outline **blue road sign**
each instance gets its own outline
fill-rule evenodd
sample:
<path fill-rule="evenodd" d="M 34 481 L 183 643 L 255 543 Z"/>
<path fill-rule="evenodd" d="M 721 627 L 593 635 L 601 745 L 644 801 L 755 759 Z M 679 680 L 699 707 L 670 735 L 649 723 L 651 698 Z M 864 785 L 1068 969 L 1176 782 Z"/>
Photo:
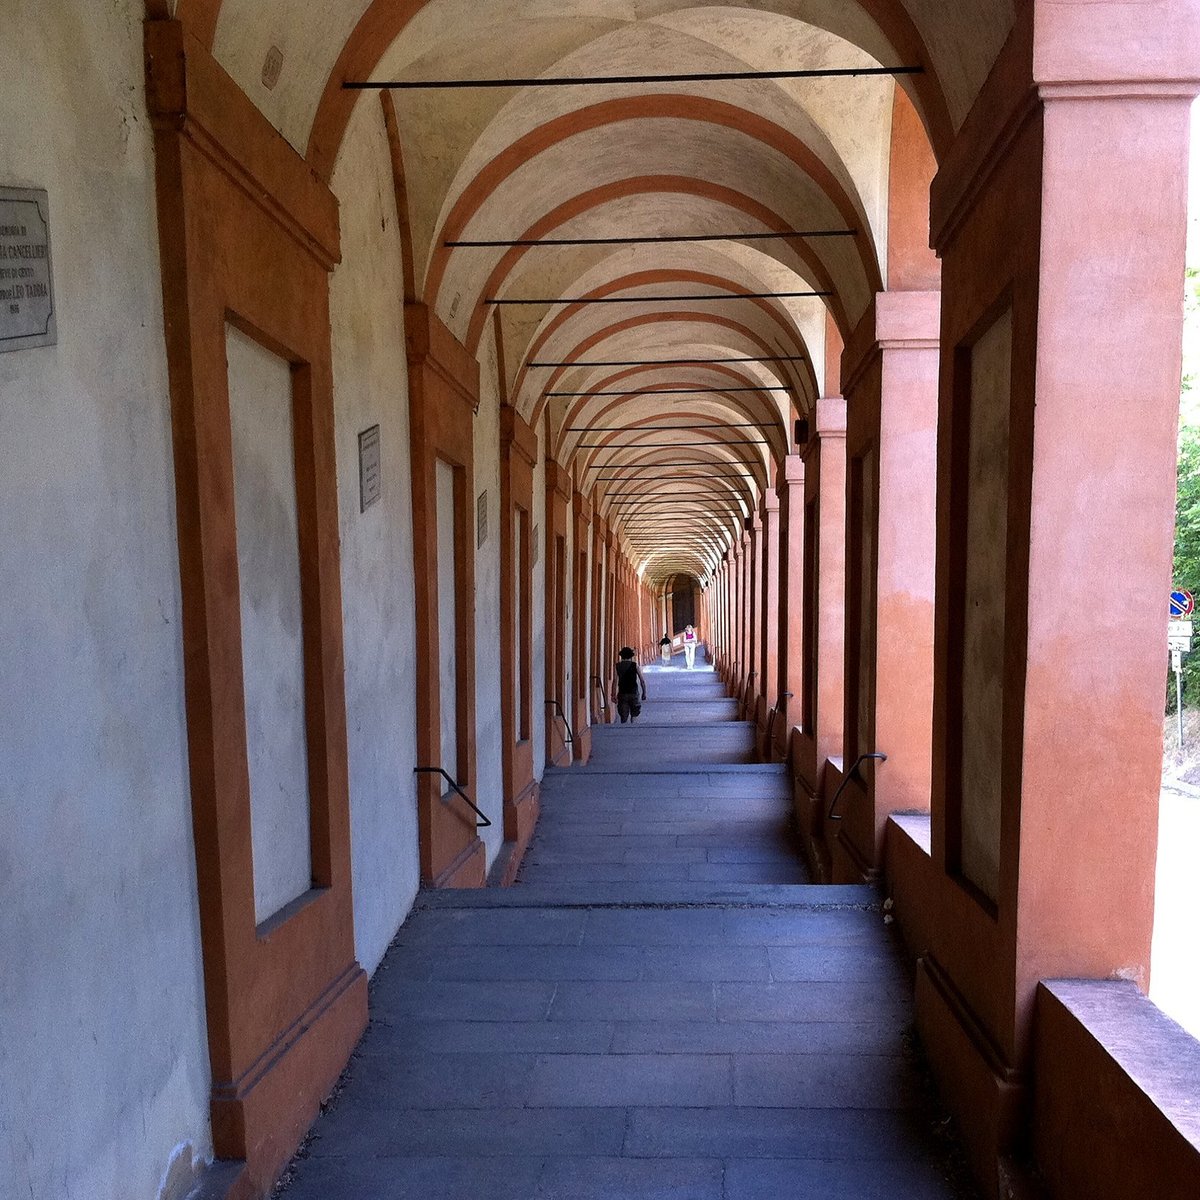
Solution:
<path fill-rule="evenodd" d="M 1174 618 L 1186 617 L 1193 613 L 1195 605 L 1193 594 L 1185 589 L 1175 589 L 1170 596 L 1170 615 Z"/>

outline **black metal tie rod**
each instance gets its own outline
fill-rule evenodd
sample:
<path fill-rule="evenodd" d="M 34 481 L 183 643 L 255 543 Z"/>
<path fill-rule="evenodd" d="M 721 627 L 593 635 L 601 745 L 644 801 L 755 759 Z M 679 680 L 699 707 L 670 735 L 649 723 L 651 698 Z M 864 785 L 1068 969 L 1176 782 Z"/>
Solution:
<path fill-rule="evenodd" d="M 417 80 L 345 81 L 341 85 L 343 90 L 446 90 L 479 88 L 608 86 L 709 82 L 898 76 L 923 74 L 924 66 L 886 66 L 754 71 L 700 72 L 676 74 L 473 79 L 469 80 Z"/>
<path fill-rule="evenodd" d="M 645 303 L 707 303 L 743 300 L 804 298 L 828 298 L 834 294 L 829 290 L 806 291 L 752 292 L 663 295 L 616 297 L 503 298 L 491 297 L 484 300 L 483 304 L 500 306 L 593 305 L 615 305 Z"/>
<path fill-rule="evenodd" d="M 794 230 L 767 232 L 743 232 L 703 234 L 656 235 L 596 237 L 456 240 L 443 240 L 443 247 L 450 249 L 479 248 L 503 249 L 508 248 L 564 247 L 681 244 L 727 241 L 751 241 L 815 239 L 857 236 L 857 229 L 828 229 Z"/>
<path fill-rule="evenodd" d="M 779 392 L 788 392 L 793 389 L 787 385 L 760 385 L 751 387 L 739 386 L 720 388 L 707 388 L 701 387 L 664 389 L 660 388 L 642 388 L 583 391 L 553 391 L 544 393 L 547 398 L 581 398 L 618 396 L 623 397 L 639 397 L 659 395 L 722 395 L 740 393 Z"/>
<path fill-rule="evenodd" d="M 766 355 L 755 357 L 626 360 L 614 361 L 579 360 L 568 362 L 533 361 L 526 365 L 530 368 L 614 367 L 700 366 L 705 365 L 723 365 L 790 362 L 804 362 L 808 359 L 802 355 L 785 355 L 773 356 Z"/>

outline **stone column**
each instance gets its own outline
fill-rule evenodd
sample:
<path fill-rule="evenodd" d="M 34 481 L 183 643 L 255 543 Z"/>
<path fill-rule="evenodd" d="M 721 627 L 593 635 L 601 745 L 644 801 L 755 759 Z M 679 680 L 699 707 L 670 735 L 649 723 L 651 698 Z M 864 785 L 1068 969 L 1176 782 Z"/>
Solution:
<path fill-rule="evenodd" d="M 828 848 L 825 843 L 824 814 L 830 797 L 826 795 L 827 763 L 832 759 L 840 767 L 843 731 L 846 465 L 846 403 L 840 396 L 818 399 L 815 417 L 815 433 L 809 443 L 805 459 L 806 520 L 814 522 L 805 544 L 805 595 L 806 625 L 800 735 L 795 741 L 793 765 L 797 783 L 797 819 L 811 869 L 821 879 L 829 878 Z"/>
<path fill-rule="evenodd" d="M 995 1182 L 996 1153 L 1010 1148 L 1026 1094 L 1037 984 L 1041 978 L 1124 979 L 1148 986 L 1165 679 L 1164 598 L 1171 581 L 1189 120 L 1200 71 L 1200 5 L 1049 2 L 1020 5 L 1014 30 L 933 182 L 931 228 L 943 269 L 939 415 L 931 844 L 926 877 L 914 878 L 898 905 L 919 923 L 924 949 L 917 981 L 917 1018 L 923 1041 L 960 1121 L 976 1173 Z M 1045 1153 L 1059 1195 L 1090 1195 L 1057 1145 Z M 1081 584 L 1099 589 L 1084 617 L 1071 601 Z M 1096 1150 L 1085 1139 L 1072 1162 L 1084 1172 Z"/>
<path fill-rule="evenodd" d="M 730 564 L 730 661 L 727 680 L 731 691 L 736 695 L 740 687 L 744 663 L 742 646 L 744 598 L 743 594 L 742 543 L 739 537 L 728 552 Z"/>
<path fill-rule="evenodd" d="M 843 359 L 843 383 L 848 409 L 847 461 L 848 469 L 844 753 L 847 771 L 860 755 L 881 750 L 888 755 L 885 765 L 867 761 L 844 789 L 832 843 L 835 881 L 851 882 L 874 877 L 881 863 L 887 819 L 892 812 L 928 811 L 931 749 L 937 408 L 939 352 L 940 292 L 888 292 L 878 295 L 848 344 Z"/>
<path fill-rule="evenodd" d="M 776 753 L 786 755 L 792 727 L 800 718 L 803 687 L 803 664 L 805 617 L 804 562 L 805 538 L 805 463 L 799 454 L 790 454 L 785 458 L 777 480 L 777 494 L 779 499 L 780 553 L 780 594 L 779 598 L 780 628 L 778 679 L 779 694 L 785 699 L 775 729 Z"/>
<path fill-rule="evenodd" d="M 769 759 L 772 751 L 766 740 L 779 717 L 768 717 L 778 700 L 778 665 L 780 640 L 783 632 L 779 618 L 780 570 L 780 503 L 778 495 L 772 490 L 763 494 L 760 513 L 761 531 L 759 547 L 761 564 L 758 674 L 755 690 L 758 698 L 755 711 L 763 757 Z"/>

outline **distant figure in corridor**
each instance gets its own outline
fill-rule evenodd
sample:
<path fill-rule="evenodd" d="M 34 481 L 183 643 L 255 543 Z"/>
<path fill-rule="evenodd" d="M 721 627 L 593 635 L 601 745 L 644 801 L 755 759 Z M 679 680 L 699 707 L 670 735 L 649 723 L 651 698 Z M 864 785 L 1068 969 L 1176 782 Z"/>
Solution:
<path fill-rule="evenodd" d="M 683 645 L 685 656 L 685 669 L 693 670 L 698 639 L 693 625 L 688 624 L 683 635 Z"/>
<path fill-rule="evenodd" d="M 619 652 L 619 658 L 616 665 L 613 689 L 613 699 L 616 704 L 621 723 L 634 722 L 640 714 L 642 704 L 647 698 L 645 679 L 635 659 L 635 651 L 626 645 Z"/>
<path fill-rule="evenodd" d="M 672 645 L 670 637 L 664 636 L 660 641 L 660 656 L 664 664 L 669 664 L 672 654 Z"/>

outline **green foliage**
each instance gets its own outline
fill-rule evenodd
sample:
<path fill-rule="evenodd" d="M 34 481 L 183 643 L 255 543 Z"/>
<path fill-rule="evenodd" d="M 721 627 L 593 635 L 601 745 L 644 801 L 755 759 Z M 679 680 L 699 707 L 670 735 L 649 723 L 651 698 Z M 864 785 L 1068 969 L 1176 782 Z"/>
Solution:
<path fill-rule="evenodd" d="M 1174 565 L 1174 585 L 1188 589 L 1200 596 L 1200 390 L 1197 386 L 1197 374 L 1200 369 L 1200 269 L 1190 267 L 1187 271 L 1185 298 L 1184 363 L 1181 398 Z M 1200 708 L 1200 649 L 1184 657 L 1185 708 Z M 1175 712 L 1175 677 L 1169 673 L 1167 712 Z"/>

